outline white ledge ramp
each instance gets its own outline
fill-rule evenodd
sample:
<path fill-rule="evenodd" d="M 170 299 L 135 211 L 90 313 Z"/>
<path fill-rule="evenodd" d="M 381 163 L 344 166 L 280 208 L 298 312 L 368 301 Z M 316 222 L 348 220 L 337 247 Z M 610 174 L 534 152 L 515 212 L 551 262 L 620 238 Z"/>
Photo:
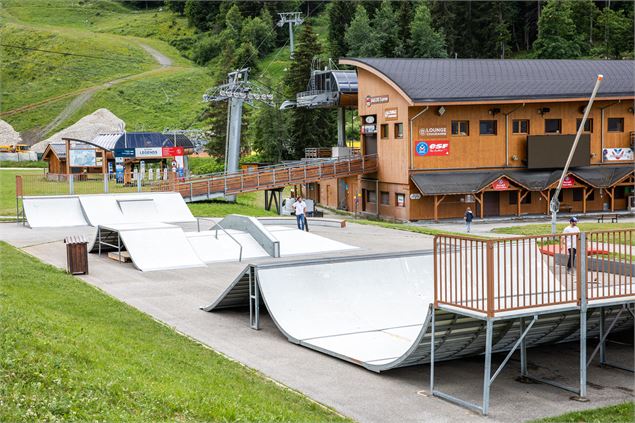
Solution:
<path fill-rule="evenodd" d="M 87 226 L 89 224 L 84 215 L 78 196 L 46 196 L 42 197 L 23 197 L 23 207 L 26 219 L 31 228 L 62 227 Z"/>
<path fill-rule="evenodd" d="M 211 305 L 201 308 L 207 312 L 238 307 L 249 307 L 249 280 L 255 278 L 262 302 L 278 329 L 292 342 L 361 366 L 376 372 L 402 367 L 428 363 L 430 352 L 430 323 L 433 310 L 433 252 L 418 252 L 293 261 L 284 263 L 249 265 Z M 485 342 L 485 320 L 448 311 L 436 310 L 435 360 L 448 360 L 483 353 Z M 561 308 L 541 315 L 526 338 L 527 346 L 577 340 L 579 327 L 579 311 L 569 308 Z M 495 352 L 510 350 L 520 334 L 519 319 L 495 320 L 493 336 Z M 587 326 L 590 337 L 599 334 L 599 308 L 589 308 Z M 615 326 L 615 331 L 632 327 L 632 319 L 624 313 Z M 607 322 L 614 318 L 621 306 L 606 305 L 605 311 Z"/>

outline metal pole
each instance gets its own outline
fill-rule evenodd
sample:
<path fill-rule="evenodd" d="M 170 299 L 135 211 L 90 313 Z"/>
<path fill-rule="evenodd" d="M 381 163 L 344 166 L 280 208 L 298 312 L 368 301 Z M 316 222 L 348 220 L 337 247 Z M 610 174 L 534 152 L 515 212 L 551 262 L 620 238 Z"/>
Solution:
<path fill-rule="evenodd" d="M 557 214 L 559 210 L 559 202 L 558 198 L 562 187 L 563 181 L 567 173 L 578 143 L 585 126 L 585 124 L 589 114 L 603 77 L 600 73 L 597 77 L 596 82 L 587 106 L 586 107 L 582 120 L 578 129 L 571 149 L 561 176 L 556 190 L 551 200 L 550 208 L 551 214 L 551 233 L 556 234 L 556 228 Z"/>
<path fill-rule="evenodd" d="M 604 366 L 606 362 L 605 349 L 605 340 L 604 336 L 605 328 L 605 308 L 601 306 L 600 311 L 599 331 L 600 341 L 600 366 Z"/>
<path fill-rule="evenodd" d="M 483 402 L 482 415 L 488 415 L 489 402 L 491 379 L 491 366 L 492 344 L 493 321 L 488 318 L 486 322 L 486 342 L 484 370 L 483 393 Z"/>
<path fill-rule="evenodd" d="M 431 324 L 430 351 L 430 386 L 429 391 L 430 389 L 430 395 L 434 395 L 434 373 L 435 351 L 435 308 L 431 306 Z"/>
<path fill-rule="evenodd" d="M 109 176 L 108 174 L 104 174 L 104 193 L 108 193 L 108 188 L 109 190 L 108 184 L 109 180 Z"/>
<path fill-rule="evenodd" d="M 69 174 L 68 176 L 69 180 L 69 194 L 74 194 L 74 176 L 73 174 Z"/>
<path fill-rule="evenodd" d="M 288 23 L 289 27 L 290 47 L 290 55 L 292 59 L 294 55 L 294 39 L 293 22 L 290 22 Z"/>
<path fill-rule="evenodd" d="M 579 261 L 578 266 L 579 271 L 580 301 L 580 387 L 580 397 L 585 398 L 587 394 L 587 283 L 586 279 L 587 274 L 586 263 L 586 233 L 582 232 L 578 241 L 579 245 L 578 252 Z"/>
<path fill-rule="evenodd" d="M 526 340 L 523 336 L 520 346 L 520 355 L 521 375 L 521 379 L 528 375 L 527 366 L 526 344 Z M 521 335 L 525 330 L 525 320 L 522 316 L 520 319 L 520 329 Z"/>

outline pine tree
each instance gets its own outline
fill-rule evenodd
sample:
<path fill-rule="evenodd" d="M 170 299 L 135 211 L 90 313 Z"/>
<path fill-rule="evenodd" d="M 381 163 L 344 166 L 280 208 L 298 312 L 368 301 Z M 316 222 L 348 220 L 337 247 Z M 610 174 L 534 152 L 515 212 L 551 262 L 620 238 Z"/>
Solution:
<path fill-rule="evenodd" d="M 383 57 L 393 57 L 404 49 L 401 41 L 399 38 L 399 26 L 397 20 L 397 16 L 389 0 L 383 0 L 380 7 L 377 10 L 372 21 L 372 31 L 375 35 L 376 42 L 377 42 L 379 55 Z"/>
<path fill-rule="evenodd" d="M 598 25 L 604 32 L 604 45 L 602 49 L 606 57 L 618 59 L 625 57 L 633 57 L 633 16 L 627 17 L 623 10 L 614 11 L 606 6 L 598 18 Z"/>
<path fill-rule="evenodd" d="M 335 0 L 328 6 L 328 16 L 329 20 L 328 31 L 329 53 L 332 58 L 336 59 L 347 55 L 348 47 L 344 36 L 347 27 L 350 23 L 353 17 L 355 10 L 355 3 L 345 0 Z"/>
<path fill-rule="evenodd" d="M 297 108 L 288 111 L 289 133 L 290 143 L 289 148 L 291 157 L 297 159 L 304 157 L 304 149 L 308 147 L 321 147 L 332 146 L 336 142 L 335 119 L 334 111 L 325 109 L 311 109 Z M 320 43 L 310 24 L 306 22 L 298 37 L 293 61 L 289 68 L 285 82 L 287 89 L 286 96 L 294 99 L 297 92 L 305 91 L 311 74 L 311 65 L 314 56 L 319 56 L 321 52 Z"/>
<path fill-rule="evenodd" d="M 345 33 L 345 40 L 348 46 L 348 51 L 347 55 L 353 57 L 375 57 L 380 55 L 375 32 L 371 29 L 370 20 L 366 10 L 363 5 L 358 5 L 355 10 L 355 14 Z"/>
<path fill-rule="evenodd" d="M 582 53 L 587 54 L 589 53 L 593 45 L 594 26 L 600 12 L 593 0 L 580 0 L 572 2 L 571 6 L 572 10 L 572 18 L 576 27 L 577 33 L 581 35 L 583 41 L 581 44 Z"/>
<path fill-rule="evenodd" d="M 409 49 L 409 44 L 411 27 L 411 23 L 414 17 L 415 11 L 414 2 L 412 1 L 405 0 L 398 3 L 399 5 L 396 10 L 397 19 L 399 44 L 395 52 L 395 57 L 412 57 L 412 53 Z"/>
<path fill-rule="evenodd" d="M 553 59 L 579 58 L 581 54 L 580 46 L 581 42 L 580 38 L 576 31 L 576 26 L 572 19 L 571 4 L 569 1 L 561 0 L 548 0 L 541 13 L 538 24 L 538 36 L 533 46 L 536 58 Z"/>
<path fill-rule="evenodd" d="M 430 11 L 425 1 L 420 1 L 416 7 L 414 17 L 412 21 L 410 32 L 410 52 L 413 57 L 417 57 L 440 58 L 447 57 L 447 52 L 445 48 L 445 41 L 443 35 L 433 29 L 431 23 L 432 20 Z"/>

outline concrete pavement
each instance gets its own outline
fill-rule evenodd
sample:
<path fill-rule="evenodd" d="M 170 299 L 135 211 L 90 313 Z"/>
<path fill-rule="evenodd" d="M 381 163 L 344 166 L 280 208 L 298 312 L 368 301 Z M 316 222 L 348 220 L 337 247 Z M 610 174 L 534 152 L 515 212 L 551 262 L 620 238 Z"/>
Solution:
<path fill-rule="evenodd" d="M 234 359 L 355 419 L 366 422 L 403 421 L 457 421 L 486 420 L 481 416 L 436 398 L 426 396 L 429 375 L 427 366 L 396 369 L 382 374 L 374 374 L 362 368 L 288 342 L 265 313 L 261 319 L 262 330 L 253 332 L 248 326 L 248 311 L 202 312 L 197 307 L 207 304 L 223 291 L 247 263 L 219 263 L 203 268 L 142 273 L 129 264 L 122 264 L 106 258 L 89 255 L 90 273 L 82 279 L 187 335 Z M 633 375 L 617 369 L 601 369 L 595 364 L 589 368 L 589 403 L 571 402 L 569 393 L 544 385 L 516 383 L 518 363 L 514 358 L 493 384 L 490 421 L 519 421 L 560 414 L 566 412 L 633 400 Z M 310 256 L 346 255 L 404 251 L 432 248 L 432 237 L 424 235 L 364 225 L 349 224 L 346 229 L 312 226 L 312 232 L 342 242 L 361 247 L 357 250 Z M 33 230 L 11 223 L 0 224 L 0 238 L 53 265 L 63 268 L 66 262 L 64 236 L 75 234 L 93 236 L 95 229 L 86 227 L 43 230 Z M 530 372 L 535 376 L 575 386 L 577 380 L 578 346 L 574 343 L 529 349 Z M 475 357 L 437 364 L 436 369 L 438 388 L 471 401 L 480 401 L 482 382 L 482 358 Z M 633 366 L 633 345 L 609 344 L 608 353 L 611 360 L 626 366 Z M 494 367 L 502 360 L 503 356 L 495 355 Z M 269 262 L 275 259 L 267 258 L 253 262 Z"/>

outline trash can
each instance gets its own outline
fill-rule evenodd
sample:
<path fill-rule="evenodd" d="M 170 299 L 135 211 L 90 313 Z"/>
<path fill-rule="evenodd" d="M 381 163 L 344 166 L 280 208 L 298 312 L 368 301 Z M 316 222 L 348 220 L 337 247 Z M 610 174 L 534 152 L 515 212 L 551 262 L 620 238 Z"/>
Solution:
<path fill-rule="evenodd" d="M 82 236 L 69 236 L 64 239 L 64 243 L 66 244 L 67 256 L 67 272 L 74 275 L 81 274 L 88 274 L 88 259 L 87 240 Z"/>

